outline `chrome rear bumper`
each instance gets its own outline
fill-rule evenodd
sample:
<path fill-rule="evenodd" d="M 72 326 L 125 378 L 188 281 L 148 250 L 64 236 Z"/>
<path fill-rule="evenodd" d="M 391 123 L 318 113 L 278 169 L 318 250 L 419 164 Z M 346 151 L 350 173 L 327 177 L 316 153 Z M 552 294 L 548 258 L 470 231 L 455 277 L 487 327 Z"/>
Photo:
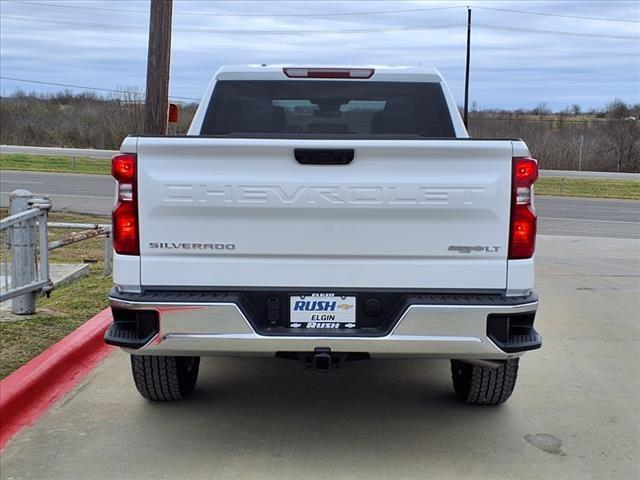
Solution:
<path fill-rule="evenodd" d="M 389 332 L 384 336 L 344 335 L 337 336 L 267 335 L 258 333 L 236 302 L 174 302 L 141 301 L 110 296 L 110 302 L 114 311 L 155 311 L 158 315 L 158 330 L 148 342 L 138 349 L 124 349 L 131 353 L 154 355 L 190 355 L 199 356 L 223 354 L 237 354 L 266 355 L 278 352 L 310 352 L 319 347 L 329 348 L 334 352 L 365 352 L 373 356 L 386 356 L 399 357 L 422 356 L 441 358 L 476 359 L 504 359 L 520 356 L 521 352 L 509 353 L 497 346 L 487 334 L 487 319 L 489 315 L 511 315 L 533 313 L 537 310 L 538 302 L 534 294 L 527 302 L 515 304 L 429 304 L 409 305 Z"/>

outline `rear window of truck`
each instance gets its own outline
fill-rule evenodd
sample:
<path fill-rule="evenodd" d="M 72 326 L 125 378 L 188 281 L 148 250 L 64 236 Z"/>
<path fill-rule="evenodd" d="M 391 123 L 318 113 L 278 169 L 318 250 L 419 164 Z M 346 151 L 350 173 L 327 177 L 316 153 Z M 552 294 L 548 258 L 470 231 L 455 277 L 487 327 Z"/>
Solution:
<path fill-rule="evenodd" d="M 455 132 L 440 83 L 410 82 L 332 81 L 288 80 L 284 81 L 227 81 L 217 82 L 203 122 L 201 134 L 247 138 L 255 137 L 288 138 L 306 137 L 335 139 L 360 137 L 365 138 L 379 137 L 408 138 L 455 138 Z"/>

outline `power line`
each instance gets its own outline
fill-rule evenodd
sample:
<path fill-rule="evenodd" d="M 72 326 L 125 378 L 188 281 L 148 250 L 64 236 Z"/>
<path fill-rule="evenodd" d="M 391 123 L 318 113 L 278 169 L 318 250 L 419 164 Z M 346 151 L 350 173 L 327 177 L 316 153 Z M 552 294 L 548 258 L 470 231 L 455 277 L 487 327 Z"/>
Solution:
<path fill-rule="evenodd" d="M 580 16 L 574 15 L 558 14 L 542 12 L 525 11 L 521 10 L 508 9 L 488 7 L 484 7 L 475 5 L 472 8 L 477 9 L 504 12 L 533 15 L 543 16 L 547 16 L 565 18 L 570 18 L 586 20 L 603 21 L 617 22 L 632 23 L 640 23 L 640 20 L 631 20 L 596 17 Z"/>
<path fill-rule="evenodd" d="M 49 82 L 4 76 L 0 76 L 0 79 L 17 81 L 22 82 L 55 86 L 74 88 L 96 91 L 101 91 L 121 94 L 129 94 L 141 97 L 143 97 L 145 93 L 139 92 L 135 92 L 124 90 L 108 89 L 106 88 L 92 87 L 60 83 Z M 169 98 L 175 99 L 199 101 L 199 98 L 176 96 L 170 96 Z"/>
<path fill-rule="evenodd" d="M 409 9 L 370 11 L 348 12 L 306 13 L 308 14 L 290 14 L 266 13 L 262 14 L 242 13 L 224 13 L 202 12 L 188 12 L 174 11 L 173 15 L 198 16 L 233 17 L 273 17 L 306 18 L 321 17 L 348 16 L 377 15 L 399 13 L 415 13 L 419 12 L 465 8 L 463 5 L 454 6 Z M 54 4 L 42 2 L 30 2 L 15 0 L 7 0 L 13 3 L 42 6 L 68 8 L 88 10 L 147 14 L 147 11 L 126 9 L 117 9 L 79 5 Z"/>
<path fill-rule="evenodd" d="M 546 53 L 562 55 L 585 55 L 594 56 L 598 55 L 611 56 L 640 57 L 640 54 L 615 52 L 609 51 L 590 51 L 586 50 L 580 51 L 558 50 L 545 50 L 536 48 L 535 51 L 529 53 L 530 56 L 533 53 Z M 487 51 L 492 50 L 522 52 L 522 48 L 512 47 L 498 47 L 477 45 L 473 48 Z"/>
<path fill-rule="evenodd" d="M 7 19 L 28 22 L 45 23 L 69 26 L 81 26 L 88 27 L 109 28 L 113 29 L 118 27 L 122 28 L 147 30 L 149 27 L 138 25 L 120 24 L 110 25 L 102 23 L 88 22 L 77 22 L 65 20 L 43 19 L 30 17 L 7 15 L 2 15 L 0 18 L 3 20 Z"/>
<path fill-rule="evenodd" d="M 174 30 L 205 33 L 262 34 L 283 34 L 330 33 L 374 33 L 384 31 L 403 31 L 437 29 L 446 29 L 463 28 L 463 24 L 457 25 L 439 25 L 420 27 L 393 27 L 377 29 L 366 29 L 331 31 L 256 31 L 199 29 L 195 28 L 189 29 L 174 28 Z M 474 27 L 494 30 L 548 34 L 555 35 L 574 35 L 620 39 L 637 39 L 636 37 L 620 36 L 605 36 L 597 34 L 584 34 L 576 32 L 549 31 L 512 27 L 506 27 L 491 25 L 476 25 Z M 537 48 L 535 52 L 575 55 L 598 55 L 617 56 L 638 57 L 638 54 L 606 51 L 575 51 L 541 50 Z M 49 20 L 10 16 L 6 15 L 2 17 L 24 21 L 40 22 L 79 26 L 103 27 L 112 28 L 110 25 L 93 23 Z M 491 47 L 479 45 L 475 49 L 490 50 L 522 50 L 518 48 L 500 47 Z M 147 27 L 136 25 L 119 25 L 122 27 L 147 30 Z"/>
<path fill-rule="evenodd" d="M 262 13 L 258 14 L 246 13 L 224 13 L 202 12 L 191 12 L 175 11 L 173 15 L 198 16 L 231 17 L 268 17 L 301 18 L 348 16 L 379 15 L 398 13 L 413 13 L 442 10 L 465 8 L 464 4 L 455 6 L 422 8 L 390 10 L 347 12 L 336 12 L 296 14 Z M 546 12 L 527 11 L 523 10 L 486 7 L 474 5 L 474 9 L 521 14 L 586 20 L 631 23 L 640 23 L 640 20 L 615 19 L 611 18 L 561 14 Z M 43 2 L 32 2 L 16 0 L 5 0 L 13 3 L 60 8 L 67 8 L 84 10 L 147 14 L 147 11 L 140 10 L 109 8 L 80 5 L 54 4 Z"/>
<path fill-rule="evenodd" d="M 640 37 L 636 36 L 613 35 L 595 34 L 576 32 L 572 32 L 553 30 L 546 30 L 532 29 L 517 27 L 510 27 L 493 25 L 473 24 L 474 28 L 479 28 L 504 31 L 535 33 L 549 35 L 578 36 L 584 37 L 601 38 L 628 40 L 640 40 Z"/>
<path fill-rule="evenodd" d="M 448 25 L 416 26 L 384 27 L 375 27 L 362 29 L 316 30 L 250 30 L 228 29 L 216 29 L 192 27 L 179 27 L 173 28 L 173 31 L 178 31 L 196 33 L 231 34 L 250 35 L 307 35 L 315 34 L 322 35 L 326 34 L 379 33 L 384 32 L 441 29 L 458 28 L 464 26 L 464 24 L 450 24 Z M 100 23 L 86 22 L 77 22 L 62 20 L 42 19 L 18 16 L 2 15 L 2 19 L 11 19 L 21 21 L 46 23 L 66 25 L 70 26 L 99 27 L 113 29 L 114 25 Z M 117 27 L 129 29 L 141 29 L 146 31 L 149 27 L 138 25 L 122 24 L 118 24 Z"/>
<path fill-rule="evenodd" d="M 240 30 L 210 29 L 193 27 L 187 28 L 175 28 L 174 30 L 187 32 L 206 33 L 250 35 L 304 35 L 349 34 L 375 33 L 404 31 L 416 31 L 446 29 L 459 28 L 465 26 L 462 24 L 450 24 L 446 25 L 414 26 L 386 27 L 376 27 L 360 29 L 319 30 Z"/>
<path fill-rule="evenodd" d="M 420 31 L 427 30 L 450 29 L 463 27 L 463 24 L 450 24 L 446 25 L 412 26 L 368 28 L 362 29 L 317 30 L 226 30 L 198 28 L 177 28 L 173 30 L 204 33 L 261 35 L 304 35 L 349 34 L 376 33 L 404 31 Z"/>
<path fill-rule="evenodd" d="M 466 25 L 460 24 L 450 24 L 446 25 L 418 26 L 376 27 L 362 29 L 314 30 L 248 30 L 226 29 L 215 29 L 191 27 L 173 28 L 176 31 L 199 33 L 254 35 L 312 35 L 376 33 L 400 31 L 420 31 L 425 30 L 458 28 Z M 623 40 L 640 40 L 640 37 L 632 36 L 596 34 L 553 30 L 544 30 L 492 25 L 475 24 L 474 28 L 479 28 L 504 31 L 535 33 L 549 35 L 574 36 Z M 77 22 L 48 19 L 41 19 L 17 16 L 4 15 L 3 18 L 21 21 L 36 22 L 89 27 L 101 27 L 113 29 L 114 25 L 84 22 Z M 140 29 L 147 30 L 147 26 L 118 24 L 118 27 L 130 29 Z"/>

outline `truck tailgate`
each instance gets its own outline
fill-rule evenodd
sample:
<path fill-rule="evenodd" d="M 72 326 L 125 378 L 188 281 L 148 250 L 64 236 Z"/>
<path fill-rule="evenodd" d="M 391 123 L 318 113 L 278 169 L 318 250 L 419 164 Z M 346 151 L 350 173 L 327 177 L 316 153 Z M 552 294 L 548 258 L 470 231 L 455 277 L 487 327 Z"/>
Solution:
<path fill-rule="evenodd" d="M 416 289 L 504 289 L 506 285 L 512 156 L 512 145 L 510 140 L 292 140 L 189 137 L 141 137 L 137 139 L 141 280 L 144 287 L 292 287 Z M 295 160 L 294 149 L 354 149 L 354 160 L 346 165 L 302 165 Z"/>

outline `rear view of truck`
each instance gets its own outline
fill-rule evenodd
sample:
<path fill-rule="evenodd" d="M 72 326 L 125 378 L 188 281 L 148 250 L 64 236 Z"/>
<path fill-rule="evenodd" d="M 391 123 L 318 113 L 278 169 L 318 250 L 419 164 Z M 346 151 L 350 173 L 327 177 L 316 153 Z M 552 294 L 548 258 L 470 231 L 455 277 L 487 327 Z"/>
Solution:
<path fill-rule="evenodd" d="M 533 290 L 536 221 L 532 186 L 537 177 L 537 165 L 520 139 L 468 139 L 453 99 L 438 72 L 415 69 L 276 67 L 225 67 L 216 74 L 200 105 L 187 136 L 129 136 L 113 161 L 113 174 L 118 182 L 118 197 L 113 214 L 116 285 L 110 295 L 114 321 L 104 338 L 131 353 L 134 380 L 140 393 L 153 401 L 185 398 L 195 387 L 201 355 L 274 355 L 302 360 L 307 367 L 324 370 L 336 369 L 344 360 L 374 357 L 426 357 L 451 359 L 453 382 L 458 398 L 472 404 L 500 404 L 513 392 L 520 355 L 542 344 L 533 326 L 538 300 Z"/>

